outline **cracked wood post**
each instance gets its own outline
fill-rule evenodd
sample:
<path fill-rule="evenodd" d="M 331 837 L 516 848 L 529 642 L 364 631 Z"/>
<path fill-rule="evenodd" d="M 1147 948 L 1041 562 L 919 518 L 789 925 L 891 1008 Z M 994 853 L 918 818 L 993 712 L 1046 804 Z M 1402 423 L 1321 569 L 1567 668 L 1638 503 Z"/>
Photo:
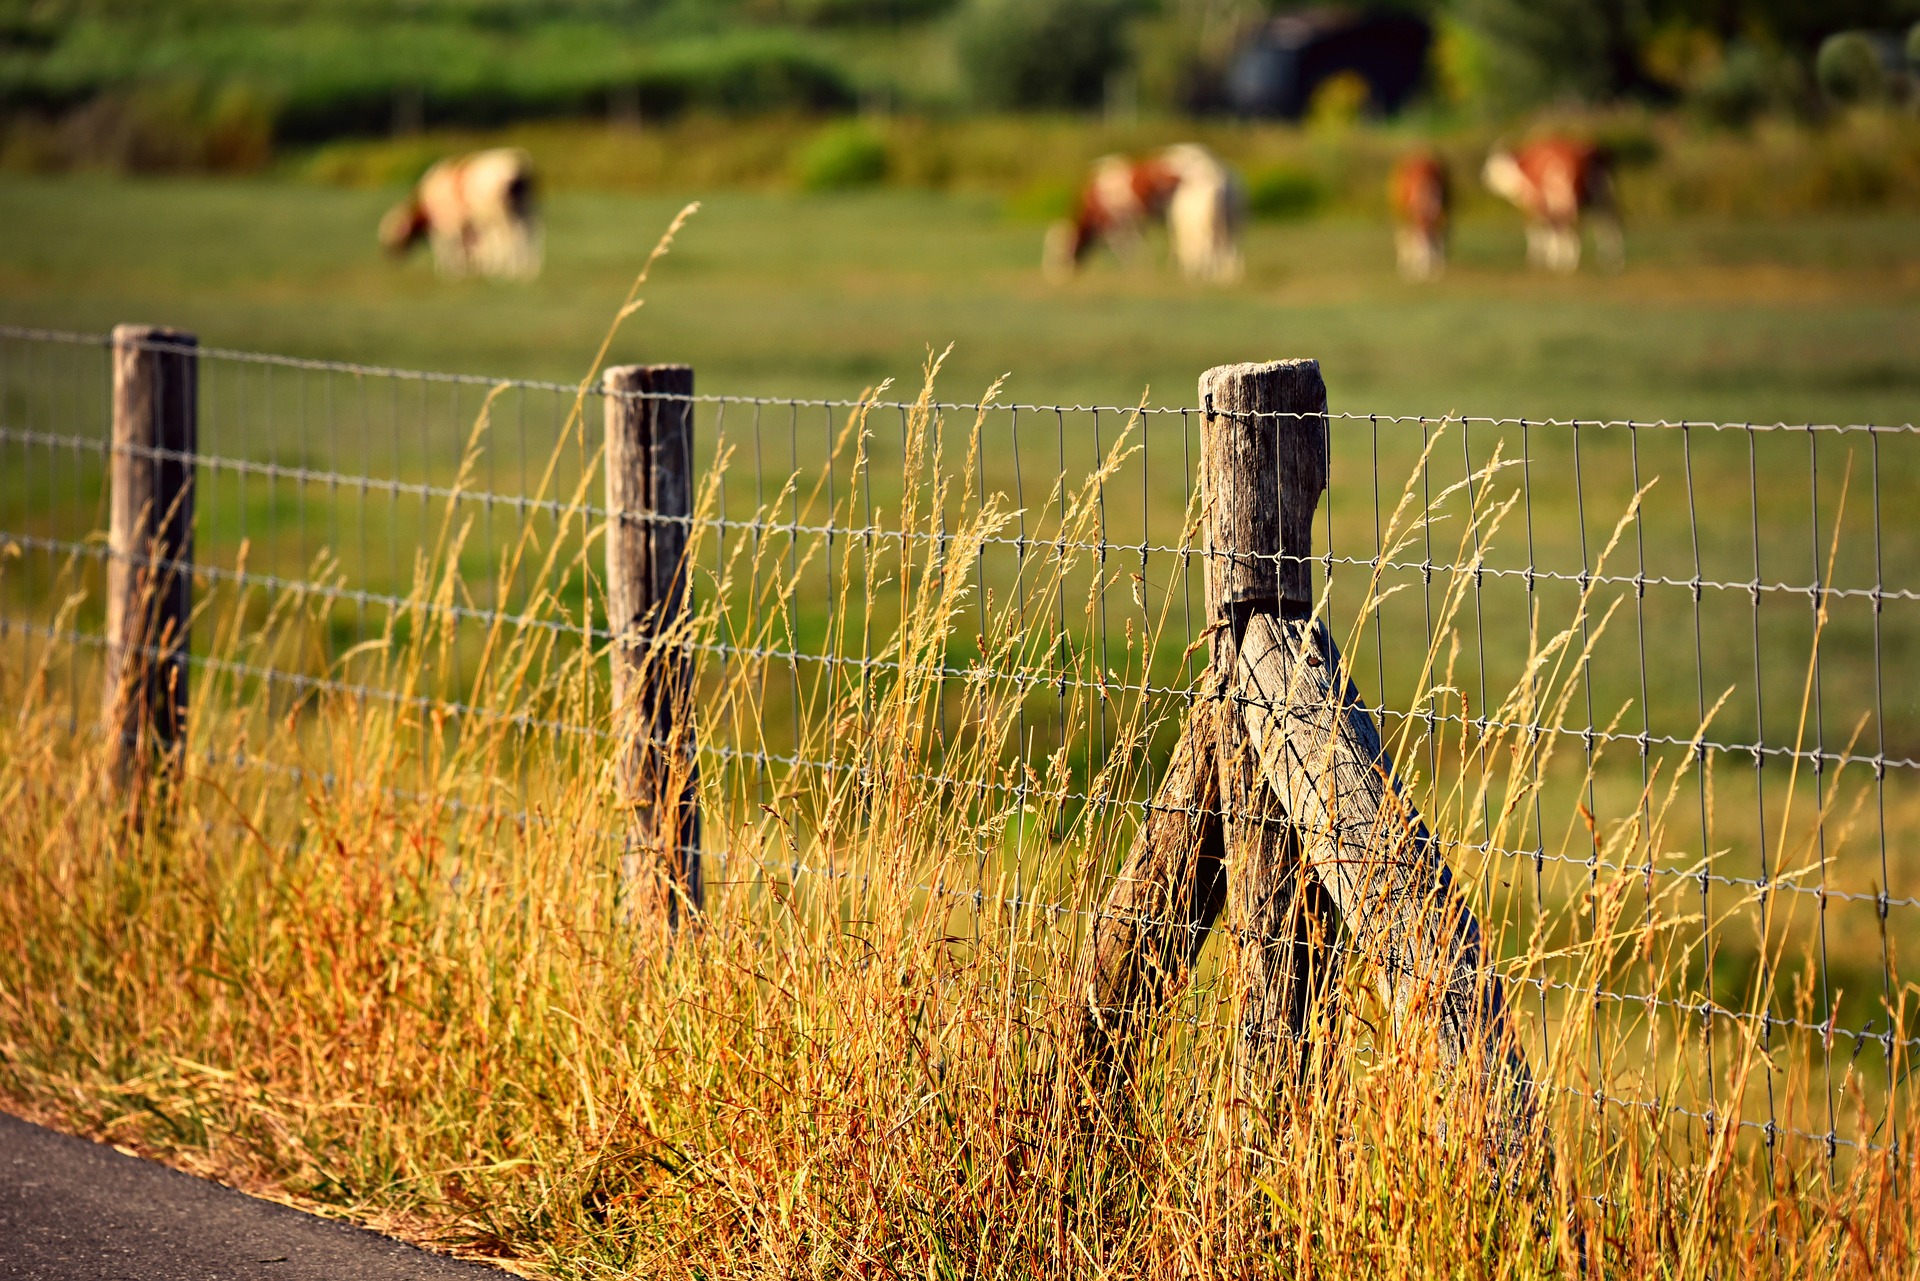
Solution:
<path fill-rule="evenodd" d="M 1254 618 L 1305 617 L 1311 612 L 1311 522 L 1327 477 L 1324 384 L 1316 360 L 1290 360 L 1216 367 L 1202 376 L 1202 471 L 1206 505 L 1205 546 L 1207 616 L 1213 628 L 1213 669 L 1230 699 L 1244 634 Z M 1316 1011 L 1325 1009 L 1336 977 L 1335 924 L 1324 896 L 1302 876 L 1299 844 L 1283 800 L 1264 784 L 1238 707 L 1217 718 L 1221 805 L 1225 820 L 1229 929 L 1237 962 L 1239 1042 L 1235 1061 L 1236 1093 L 1246 1103 L 1262 1107 L 1280 1083 L 1283 1068 L 1307 1066 L 1302 1052 Z"/>
<path fill-rule="evenodd" d="M 682 908 L 696 916 L 703 906 L 697 752 L 692 704 L 693 656 L 685 642 L 691 599 L 686 560 L 692 502 L 693 370 L 684 364 L 610 367 L 605 373 L 608 600 L 615 727 L 623 737 L 617 769 L 628 820 L 621 870 L 623 892 L 661 896 L 670 926 L 678 924 Z"/>
<path fill-rule="evenodd" d="M 1392 762 L 1323 622 L 1310 617 L 1311 519 L 1326 478 L 1325 400 L 1316 368 L 1311 377 L 1319 399 L 1311 418 L 1299 418 L 1297 434 L 1282 420 L 1280 537 L 1289 555 L 1281 561 L 1280 610 L 1253 609 L 1238 643 L 1233 690 L 1242 715 L 1226 719 L 1243 728 L 1258 758 L 1261 779 L 1291 823 L 1305 869 L 1344 922 L 1350 949 L 1373 965 L 1397 1031 L 1435 1027 L 1443 1071 L 1450 1076 L 1464 1062 L 1496 1083 L 1488 1097 L 1496 1147 L 1512 1152 L 1528 1140 L 1536 1112 L 1531 1079 L 1499 978 L 1486 966 L 1480 929 L 1420 814 L 1393 773 Z M 1215 408 L 1262 409 L 1278 400 L 1222 399 L 1216 391 Z"/>
<path fill-rule="evenodd" d="M 1105 902 L 1093 921 L 1075 1002 L 1079 1009 L 1080 1062 L 1090 1073 L 1089 1086 L 1102 1098 L 1119 1096 L 1130 1078 L 1133 1058 L 1143 1027 L 1185 983 L 1226 896 L 1216 754 L 1220 677 L 1209 667 L 1192 702 L 1168 766 Z"/>
<path fill-rule="evenodd" d="M 1218 367 L 1201 378 L 1202 401 L 1217 411 L 1202 418 L 1202 485 L 1205 508 L 1205 586 L 1211 657 L 1165 775 L 1092 930 L 1080 989 L 1086 1000 L 1081 1051 L 1103 1093 L 1125 1082 L 1142 1025 L 1185 982 L 1218 913 L 1229 902 L 1244 984 L 1238 1074 L 1243 1097 L 1264 1100 L 1276 1083 L 1277 1048 L 1299 1044 L 1317 995 L 1325 995 L 1334 973 L 1324 941 L 1331 938 L 1330 917 L 1319 895 L 1299 893 L 1298 859 L 1284 812 L 1259 780 L 1238 716 L 1223 715 L 1241 633 L 1251 612 L 1280 609 L 1283 596 L 1302 613 L 1311 605 L 1305 563 L 1282 566 L 1282 546 L 1309 552 L 1311 515 L 1324 481 L 1324 388 L 1314 361 Z M 1318 483 L 1290 504 L 1280 485 L 1281 442 L 1298 451 L 1296 436 L 1321 450 Z"/>
<path fill-rule="evenodd" d="M 193 545 L 193 455 L 197 449 L 197 337 L 190 333 L 160 327 L 122 324 L 112 334 L 113 400 L 104 718 L 114 776 L 122 787 L 137 789 L 172 767 L 186 732 Z"/>

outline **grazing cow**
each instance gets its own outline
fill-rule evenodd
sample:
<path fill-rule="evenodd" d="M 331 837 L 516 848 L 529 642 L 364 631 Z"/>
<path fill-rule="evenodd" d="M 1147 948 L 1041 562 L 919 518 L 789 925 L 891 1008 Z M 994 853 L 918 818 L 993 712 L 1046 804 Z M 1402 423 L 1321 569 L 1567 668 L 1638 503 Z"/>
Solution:
<path fill-rule="evenodd" d="M 1597 255 L 1605 268 L 1615 271 L 1624 264 L 1624 249 L 1609 156 L 1599 145 L 1562 138 L 1547 138 L 1512 148 L 1497 146 L 1486 162 L 1482 176 L 1488 188 L 1520 209 L 1527 221 L 1528 260 L 1533 264 L 1564 274 L 1576 270 L 1580 262 L 1582 222 L 1592 227 Z"/>
<path fill-rule="evenodd" d="M 1105 244 L 1122 258 L 1131 258 L 1149 224 L 1165 223 L 1173 260 L 1187 279 L 1222 282 L 1238 279 L 1243 265 L 1237 239 L 1244 212 L 1244 194 L 1235 173 L 1201 146 L 1179 143 L 1138 161 L 1113 155 L 1096 161 L 1079 195 L 1073 217 L 1049 227 L 1042 264 L 1049 279 L 1069 278 L 1097 245 Z"/>
<path fill-rule="evenodd" d="M 403 256 L 424 238 L 430 245 L 438 273 L 455 279 L 471 273 L 491 277 L 531 279 L 538 275 L 542 262 L 541 236 L 534 208 L 535 179 L 529 155 L 519 148 L 498 148 L 440 161 L 426 171 L 407 200 L 386 213 L 379 227 L 380 242 L 393 256 Z"/>
<path fill-rule="evenodd" d="M 1411 281 L 1432 281 L 1444 271 L 1451 197 L 1449 173 L 1443 160 L 1431 151 L 1419 151 L 1403 157 L 1391 171 L 1389 195 L 1396 226 L 1396 246 L 1399 271 Z"/>

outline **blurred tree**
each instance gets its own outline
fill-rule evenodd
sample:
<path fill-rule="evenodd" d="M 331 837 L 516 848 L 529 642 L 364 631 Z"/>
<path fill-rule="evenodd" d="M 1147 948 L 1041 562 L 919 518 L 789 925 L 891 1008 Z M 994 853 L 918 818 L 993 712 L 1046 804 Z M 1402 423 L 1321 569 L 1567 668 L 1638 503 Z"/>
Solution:
<path fill-rule="evenodd" d="M 1131 29 L 1134 65 L 1139 76 L 1142 98 L 1148 103 L 1167 111 L 1217 105 L 1218 87 L 1234 52 L 1248 31 L 1271 15 L 1275 7 L 1271 0 L 1160 0 L 1154 11 L 1135 23 Z"/>
<path fill-rule="evenodd" d="M 1831 100 L 1844 105 L 1860 105 L 1881 101 L 1887 95 L 1887 79 L 1879 52 L 1868 38 L 1858 31 L 1849 31 L 1830 36 L 1820 45 L 1815 64 L 1816 77 L 1822 90 Z"/>
<path fill-rule="evenodd" d="M 957 51 L 972 93 L 979 104 L 996 109 L 1093 107 L 1102 102 L 1110 74 L 1128 65 L 1127 24 L 1142 9 L 1137 0 L 972 0 L 960 14 L 956 31 Z"/>
<path fill-rule="evenodd" d="M 1635 93 L 1658 92 L 1659 86 L 1646 74 L 1641 51 L 1651 27 L 1647 0 L 1457 0 L 1451 7 L 1454 17 L 1475 36 L 1480 47 L 1480 90 L 1496 108 L 1514 108 L 1560 99 L 1595 102 Z"/>
<path fill-rule="evenodd" d="M 916 23 L 940 15 L 955 7 L 957 0 L 747 0 L 745 11 L 755 16 L 819 26 L 845 26 Z"/>
<path fill-rule="evenodd" d="M 1632 96 L 1666 99 L 1682 88 L 1649 73 L 1646 54 L 1658 33 L 1691 29 L 1709 33 L 1730 52 L 1722 105 L 1778 100 L 1795 75 L 1780 64 L 1782 56 L 1808 67 L 1823 39 L 1846 29 L 1901 29 L 1920 14 L 1920 0 L 1452 0 L 1441 10 L 1460 24 L 1475 45 L 1480 92 L 1497 108 L 1515 108 L 1558 99 L 1597 102 Z"/>
<path fill-rule="evenodd" d="M 1810 110 L 1809 76 L 1802 60 L 1770 41 L 1737 38 L 1724 46 L 1717 56 L 1692 75 L 1676 81 L 1686 86 L 1688 105 L 1708 122 L 1729 127 L 1741 127 L 1762 116 L 1795 116 Z"/>
<path fill-rule="evenodd" d="M 1774 43 L 1809 58 L 1826 37 L 1847 29 L 1899 29 L 1920 16 L 1920 0 L 1653 0 L 1653 17 L 1663 21 L 1679 20 L 1714 31 L 1725 40 L 1747 39 Z"/>

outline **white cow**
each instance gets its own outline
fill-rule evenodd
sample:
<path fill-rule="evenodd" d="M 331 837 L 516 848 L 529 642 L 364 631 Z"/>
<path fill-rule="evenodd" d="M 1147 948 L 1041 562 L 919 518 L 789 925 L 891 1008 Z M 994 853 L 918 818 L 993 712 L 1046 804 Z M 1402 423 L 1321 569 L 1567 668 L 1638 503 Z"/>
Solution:
<path fill-rule="evenodd" d="M 542 267 L 541 234 L 534 207 L 535 178 L 530 156 L 519 148 L 497 148 L 439 161 L 420 179 L 410 197 L 384 215 L 379 228 L 380 243 L 394 256 L 403 256 L 423 239 L 430 244 L 438 273 L 455 279 L 470 274 L 499 278 L 533 279 Z"/>
<path fill-rule="evenodd" d="M 1245 208 L 1245 194 L 1235 173 L 1204 148 L 1188 143 L 1167 148 L 1161 155 L 1162 161 L 1179 176 L 1166 213 L 1173 260 L 1188 279 L 1219 282 L 1238 281 L 1245 268 L 1239 246 L 1239 234 Z"/>

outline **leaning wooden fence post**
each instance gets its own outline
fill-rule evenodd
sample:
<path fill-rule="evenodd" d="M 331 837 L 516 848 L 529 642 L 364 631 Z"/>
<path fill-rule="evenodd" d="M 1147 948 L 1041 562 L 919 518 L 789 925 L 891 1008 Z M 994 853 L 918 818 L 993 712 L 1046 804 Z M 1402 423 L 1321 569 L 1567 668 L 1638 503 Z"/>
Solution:
<path fill-rule="evenodd" d="M 1324 938 L 1332 928 L 1324 898 L 1302 883 L 1287 814 L 1258 778 L 1255 760 L 1230 694 L 1240 638 L 1252 614 L 1288 608 L 1304 614 L 1312 605 L 1305 563 L 1282 563 L 1283 548 L 1307 552 L 1313 506 L 1324 483 L 1324 389 L 1315 361 L 1215 368 L 1202 378 L 1202 496 L 1205 512 L 1204 572 L 1211 661 L 1199 684 L 1168 767 L 1090 932 L 1081 982 L 1082 1054 L 1097 1092 L 1111 1095 L 1129 1079 L 1132 1053 L 1145 1023 L 1186 980 L 1221 907 L 1229 907 L 1242 978 L 1241 1037 L 1235 1071 L 1243 1097 L 1263 1102 L 1275 1084 L 1280 1048 L 1300 1045 L 1318 997 L 1325 997 L 1333 977 Z M 1318 486 L 1289 500 L 1282 491 L 1281 452 L 1304 458 L 1300 443 L 1321 449 Z M 1309 470 L 1296 470 L 1295 483 L 1305 483 Z"/>
<path fill-rule="evenodd" d="M 1486 963 L 1480 929 L 1431 833 L 1402 785 L 1324 621 L 1311 615 L 1312 516 L 1327 482 L 1326 396 L 1314 361 L 1213 369 L 1202 381 L 1203 395 L 1211 394 L 1210 432 L 1238 429 L 1214 424 L 1273 414 L 1278 435 L 1278 484 L 1259 481 L 1259 490 L 1277 496 L 1277 598 L 1264 596 L 1267 581 L 1233 549 L 1259 545 L 1270 529 L 1229 499 L 1209 527 L 1209 537 L 1241 540 L 1210 552 L 1209 571 L 1223 565 L 1225 606 L 1235 612 L 1232 694 L 1241 714 L 1228 718 L 1258 759 L 1258 789 L 1285 815 L 1307 880 L 1338 914 L 1352 950 L 1374 970 L 1398 1033 L 1436 1032 L 1442 1067 L 1491 1082 L 1488 1100 L 1494 1145 L 1516 1151 L 1530 1139 L 1536 1109 L 1529 1068 L 1511 1020 L 1502 982 Z M 1297 984 L 1273 941 L 1291 942 L 1274 914 L 1284 893 L 1270 893 L 1261 882 L 1279 863 L 1254 861 L 1250 877 L 1230 859 L 1229 880 L 1246 915 L 1235 918 L 1257 939 L 1269 940 L 1266 976 L 1256 967 L 1242 1027 L 1249 1042 L 1287 1015 L 1260 1005 L 1263 985 L 1270 1004 L 1299 1000 Z"/>
<path fill-rule="evenodd" d="M 1313 516 L 1327 481 L 1326 392 L 1317 361 L 1291 360 L 1215 367 L 1201 376 L 1205 588 L 1214 670 L 1232 710 L 1218 718 L 1218 758 L 1227 850 L 1228 920 L 1237 958 L 1239 1021 L 1236 1078 L 1241 1098 L 1262 1106 L 1279 1083 L 1278 1071 L 1302 1051 L 1314 1012 L 1332 993 L 1335 924 L 1324 895 L 1302 876 L 1299 845 L 1287 807 L 1263 782 L 1237 701 L 1236 669 L 1245 634 L 1254 617 L 1305 617 L 1312 612 L 1311 533 Z"/>
<path fill-rule="evenodd" d="M 112 449 L 109 467 L 110 511 L 104 716 L 114 775 L 122 786 L 139 788 L 149 775 L 166 771 L 176 758 L 186 732 L 193 546 L 195 453 L 197 449 L 197 338 L 191 333 L 145 325 L 119 325 L 112 333 L 113 389 Z"/>
<path fill-rule="evenodd" d="M 1186 982 L 1227 894 L 1216 751 L 1219 679 L 1210 667 L 1195 696 L 1166 771 L 1103 904 L 1091 921 L 1073 1003 L 1077 1021 L 1078 1063 L 1086 1075 L 1085 1086 L 1103 1103 L 1124 1098 L 1140 1036 L 1146 1024 Z"/>
<path fill-rule="evenodd" d="M 658 888 L 664 895 L 669 924 L 677 924 L 682 909 L 697 914 L 703 906 L 697 764 L 692 705 L 693 658 L 686 633 L 692 605 L 686 559 L 692 503 L 693 371 L 686 365 L 616 366 L 605 371 L 608 602 L 615 725 L 622 738 L 618 767 L 628 821 L 621 873 L 628 894 Z"/>

